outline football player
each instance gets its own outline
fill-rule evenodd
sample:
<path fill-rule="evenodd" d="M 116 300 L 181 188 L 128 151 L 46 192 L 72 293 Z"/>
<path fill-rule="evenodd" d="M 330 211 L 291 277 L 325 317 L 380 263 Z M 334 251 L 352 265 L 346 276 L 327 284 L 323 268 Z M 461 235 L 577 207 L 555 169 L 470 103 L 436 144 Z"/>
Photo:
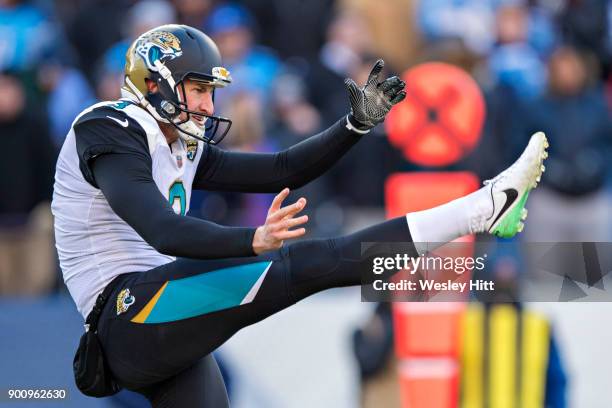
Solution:
<path fill-rule="evenodd" d="M 366 83 L 361 87 L 348 78 L 346 83 L 351 110 L 331 127 L 286 150 L 271 154 L 230 152 L 217 147 L 232 121 L 214 114 L 213 94 L 231 83 L 230 73 L 223 67 L 217 47 L 207 35 L 186 25 L 164 25 L 141 35 L 128 50 L 121 100 L 96 104 L 76 117 L 58 158 L 52 208 L 55 218 L 56 243 L 65 282 L 83 318 L 100 311 L 97 331 L 109 368 L 118 385 L 144 394 L 154 406 L 227 407 L 226 391 L 211 352 L 242 328 L 283 309 L 312 294 L 330 288 L 360 284 L 360 242 L 418 242 L 411 253 L 416 257 L 428 242 L 447 242 L 463 235 L 486 232 L 509 238 L 522 229 L 527 195 L 540 179 L 547 143 L 543 133 L 535 134 L 517 162 L 476 192 L 442 206 L 390 220 L 347 236 L 285 244 L 286 240 L 303 236 L 308 217 L 300 214 L 307 204 L 304 198 L 283 206 L 290 189 L 298 188 L 321 175 L 383 119 L 392 107 L 405 98 L 404 83 L 398 76 L 381 80 L 382 59 L 375 64 Z M 256 228 L 227 227 L 187 216 L 193 188 L 276 194 L 263 225 Z M 94 306 L 100 293 L 107 293 L 108 300 L 99 311 Z"/>

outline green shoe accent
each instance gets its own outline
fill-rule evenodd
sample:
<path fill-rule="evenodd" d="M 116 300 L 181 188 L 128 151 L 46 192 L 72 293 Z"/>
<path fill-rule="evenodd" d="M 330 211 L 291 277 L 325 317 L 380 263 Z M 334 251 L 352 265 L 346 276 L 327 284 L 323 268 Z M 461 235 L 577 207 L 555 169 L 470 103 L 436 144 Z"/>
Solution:
<path fill-rule="evenodd" d="M 521 198 L 519 203 L 510 212 L 510 213 L 503 217 L 501 221 L 498 225 L 493 232 L 493 234 L 499 237 L 506 238 L 511 238 L 519 232 L 519 226 L 521 223 L 521 214 L 527 200 L 530 190 L 527 190 Z"/>

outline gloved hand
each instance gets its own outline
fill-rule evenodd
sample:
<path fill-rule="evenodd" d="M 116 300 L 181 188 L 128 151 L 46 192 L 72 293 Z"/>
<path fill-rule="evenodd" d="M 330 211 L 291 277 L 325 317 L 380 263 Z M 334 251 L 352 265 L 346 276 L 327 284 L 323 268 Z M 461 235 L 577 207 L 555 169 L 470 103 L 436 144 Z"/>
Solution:
<path fill-rule="evenodd" d="M 351 112 L 348 118 L 351 124 L 359 130 L 366 131 L 374 127 L 378 124 L 384 121 L 385 117 L 392 107 L 394 105 L 400 102 L 405 98 L 406 94 L 404 90 L 405 84 L 399 77 L 395 76 L 386 79 L 381 82 L 378 81 L 378 77 L 384 66 L 384 61 L 380 58 L 375 64 L 370 73 L 367 82 L 363 87 L 359 88 L 355 82 L 349 78 L 345 79 L 345 84 L 348 89 L 351 107 Z"/>

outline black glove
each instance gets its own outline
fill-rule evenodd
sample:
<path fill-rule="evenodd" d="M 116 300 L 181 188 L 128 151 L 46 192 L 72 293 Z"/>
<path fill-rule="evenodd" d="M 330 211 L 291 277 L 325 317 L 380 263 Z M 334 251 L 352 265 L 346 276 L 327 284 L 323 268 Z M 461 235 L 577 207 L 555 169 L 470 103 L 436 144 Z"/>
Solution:
<path fill-rule="evenodd" d="M 369 130 L 384 121 L 385 117 L 392 107 L 394 105 L 400 102 L 405 98 L 406 94 L 404 90 L 405 84 L 399 77 L 395 76 L 388 78 L 381 82 L 378 82 L 378 77 L 384 66 L 384 61 L 380 58 L 375 64 L 370 73 L 366 84 L 361 88 L 350 78 L 345 79 L 345 84 L 348 89 L 351 107 L 351 111 L 349 118 L 352 125 L 361 130 Z"/>

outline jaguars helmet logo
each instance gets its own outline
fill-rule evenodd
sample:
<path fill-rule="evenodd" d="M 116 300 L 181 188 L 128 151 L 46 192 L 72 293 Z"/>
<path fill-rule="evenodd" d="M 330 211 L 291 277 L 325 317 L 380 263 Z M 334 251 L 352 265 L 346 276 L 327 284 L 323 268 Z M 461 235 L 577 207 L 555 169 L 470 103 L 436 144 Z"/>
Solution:
<path fill-rule="evenodd" d="M 143 34 L 136 44 L 136 51 L 144 60 L 147 66 L 151 71 L 156 72 L 159 70 L 155 63 L 158 61 L 162 62 L 166 59 L 174 59 L 182 55 L 180 41 L 173 33 L 162 31 L 157 31 Z"/>
<path fill-rule="evenodd" d="M 123 289 L 118 295 L 116 304 L 117 314 L 118 315 L 126 312 L 131 305 L 135 302 L 135 297 L 130 294 L 130 289 Z"/>

